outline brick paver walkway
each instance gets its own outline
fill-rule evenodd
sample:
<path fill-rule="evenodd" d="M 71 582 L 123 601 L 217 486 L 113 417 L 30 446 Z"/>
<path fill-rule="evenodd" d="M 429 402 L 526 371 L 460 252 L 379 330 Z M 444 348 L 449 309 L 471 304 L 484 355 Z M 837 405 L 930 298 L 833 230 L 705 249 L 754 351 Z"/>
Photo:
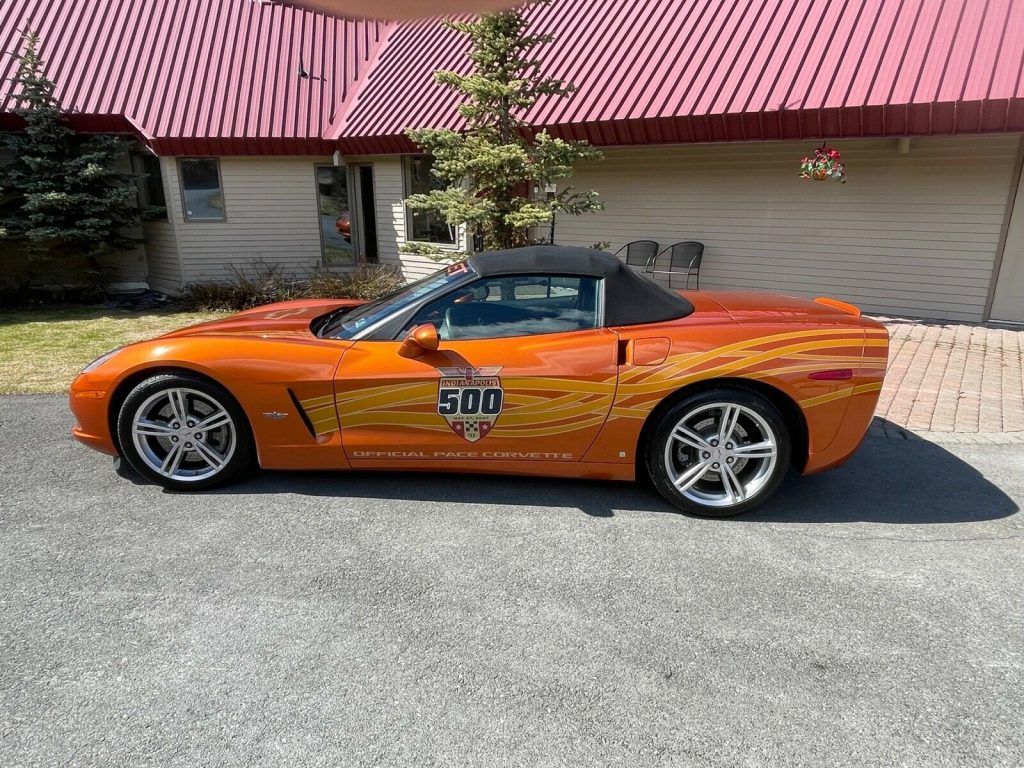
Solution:
<path fill-rule="evenodd" d="M 888 434 L 901 432 L 900 428 L 932 438 L 951 438 L 965 442 L 990 441 L 1024 443 L 1024 329 L 983 325 L 915 321 L 883 318 L 891 337 L 888 373 L 876 413 L 876 429 Z"/>

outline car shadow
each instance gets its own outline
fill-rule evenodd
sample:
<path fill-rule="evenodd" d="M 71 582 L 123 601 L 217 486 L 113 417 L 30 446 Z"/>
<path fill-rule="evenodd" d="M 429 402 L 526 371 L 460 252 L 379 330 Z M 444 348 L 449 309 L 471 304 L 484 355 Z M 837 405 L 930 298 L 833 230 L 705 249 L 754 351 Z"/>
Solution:
<path fill-rule="evenodd" d="M 939 445 L 900 431 L 905 437 L 883 436 L 873 432 L 846 466 L 818 475 L 802 478 L 791 472 L 774 497 L 757 509 L 734 520 L 763 523 L 862 522 L 897 524 L 939 524 L 975 522 L 1006 517 L 1019 511 L 1016 503 L 972 466 Z M 645 482 L 627 483 L 463 474 L 396 472 L 262 472 L 247 481 L 211 492 L 225 494 L 294 494 L 324 497 L 510 505 L 577 509 L 592 517 L 611 517 L 619 510 L 659 513 L 676 511 Z"/>
<path fill-rule="evenodd" d="M 905 438 L 871 434 L 848 463 L 837 469 L 809 477 L 789 476 L 774 497 L 754 513 L 736 518 L 740 521 L 794 523 L 823 522 L 841 523 L 866 522 L 896 524 L 935 524 L 966 523 L 1005 518 L 1020 511 L 1017 503 L 970 464 L 940 445 L 904 432 Z"/>

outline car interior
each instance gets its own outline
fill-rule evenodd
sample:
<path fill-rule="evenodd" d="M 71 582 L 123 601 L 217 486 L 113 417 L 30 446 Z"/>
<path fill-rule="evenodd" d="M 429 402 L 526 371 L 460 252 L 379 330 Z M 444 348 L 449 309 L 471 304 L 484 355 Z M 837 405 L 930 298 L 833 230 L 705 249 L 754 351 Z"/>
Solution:
<path fill-rule="evenodd" d="M 466 288 L 454 291 L 423 308 L 406 327 L 406 331 L 425 323 L 434 323 L 442 340 L 493 338 L 563 332 L 593 328 L 597 325 L 596 301 L 599 281 L 593 278 L 577 277 L 516 275 L 483 279 Z"/>

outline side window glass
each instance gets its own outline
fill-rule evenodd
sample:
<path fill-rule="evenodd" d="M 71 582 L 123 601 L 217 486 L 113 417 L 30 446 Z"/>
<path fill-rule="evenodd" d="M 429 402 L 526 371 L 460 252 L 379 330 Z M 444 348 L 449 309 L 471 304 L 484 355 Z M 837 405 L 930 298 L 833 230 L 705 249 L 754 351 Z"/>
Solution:
<path fill-rule="evenodd" d="M 481 279 L 426 306 L 408 323 L 403 333 L 421 324 L 432 323 L 443 340 L 497 338 L 567 332 L 597 327 L 597 294 L 599 281 L 593 278 L 514 275 Z"/>
<path fill-rule="evenodd" d="M 224 197 L 221 185 L 219 162 L 218 158 L 180 158 L 179 163 L 181 182 L 181 191 L 184 208 L 184 218 L 188 221 L 225 221 Z"/>

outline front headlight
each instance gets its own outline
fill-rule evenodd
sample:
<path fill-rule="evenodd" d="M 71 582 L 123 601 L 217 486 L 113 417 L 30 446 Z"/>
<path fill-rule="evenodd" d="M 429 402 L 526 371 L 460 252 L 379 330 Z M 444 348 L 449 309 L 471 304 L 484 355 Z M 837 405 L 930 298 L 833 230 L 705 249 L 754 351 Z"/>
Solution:
<path fill-rule="evenodd" d="M 95 359 L 86 365 L 82 371 L 82 373 L 87 373 L 95 369 L 113 357 L 122 348 L 117 348 L 106 353 Z"/>

